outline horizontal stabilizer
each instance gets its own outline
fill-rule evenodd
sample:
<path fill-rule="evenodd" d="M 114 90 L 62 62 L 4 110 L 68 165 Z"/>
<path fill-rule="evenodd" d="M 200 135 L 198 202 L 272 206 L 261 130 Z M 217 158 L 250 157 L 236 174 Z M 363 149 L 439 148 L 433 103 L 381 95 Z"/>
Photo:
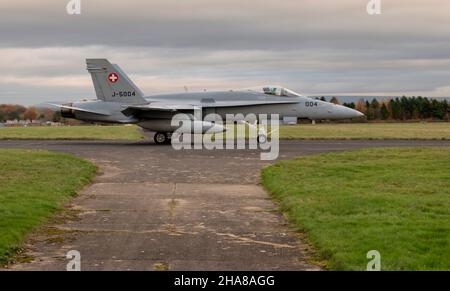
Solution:
<path fill-rule="evenodd" d="M 66 105 L 55 104 L 47 103 L 49 105 L 61 108 L 66 109 L 83 112 L 100 115 L 107 116 L 111 115 L 110 114 L 106 112 L 102 111 L 87 110 L 87 109 L 80 108 Z"/>

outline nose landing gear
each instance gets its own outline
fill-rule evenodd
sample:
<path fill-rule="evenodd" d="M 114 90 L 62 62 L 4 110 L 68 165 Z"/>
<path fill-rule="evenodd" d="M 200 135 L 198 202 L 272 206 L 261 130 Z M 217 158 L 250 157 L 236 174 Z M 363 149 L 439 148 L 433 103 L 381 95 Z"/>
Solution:
<path fill-rule="evenodd" d="M 267 132 L 265 128 L 266 127 L 260 127 L 258 131 L 257 140 L 258 144 L 265 144 L 267 141 Z"/>
<path fill-rule="evenodd" d="M 265 144 L 267 142 L 267 138 L 266 134 L 258 134 L 257 139 L 258 144 Z"/>

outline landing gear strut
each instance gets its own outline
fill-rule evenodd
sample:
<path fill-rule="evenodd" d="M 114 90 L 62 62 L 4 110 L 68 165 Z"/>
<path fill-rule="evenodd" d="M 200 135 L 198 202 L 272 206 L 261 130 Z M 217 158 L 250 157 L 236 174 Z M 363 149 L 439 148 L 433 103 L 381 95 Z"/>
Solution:
<path fill-rule="evenodd" d="M 163 144 L 169 144 L 171 141 L 171 133 L 165 132 L 156 132 L 154 136 L 154 141 L 155 143 L 160 145 Z"/>

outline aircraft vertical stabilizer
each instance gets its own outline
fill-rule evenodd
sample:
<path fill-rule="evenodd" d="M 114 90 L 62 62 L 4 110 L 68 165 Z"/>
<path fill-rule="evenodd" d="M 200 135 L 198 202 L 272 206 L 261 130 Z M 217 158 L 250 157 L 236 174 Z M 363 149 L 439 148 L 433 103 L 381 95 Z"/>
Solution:
<path fill-rule="evenodd" d="M 98 99 L 105 101 L 129 104 L 146 104 L 149 103 L 145 100 L 143 92 L 139 89 L 117 65 L 111 63 L 106 59 L 86 59 L 87 69 L 91 75 L 96 93 Z"/>

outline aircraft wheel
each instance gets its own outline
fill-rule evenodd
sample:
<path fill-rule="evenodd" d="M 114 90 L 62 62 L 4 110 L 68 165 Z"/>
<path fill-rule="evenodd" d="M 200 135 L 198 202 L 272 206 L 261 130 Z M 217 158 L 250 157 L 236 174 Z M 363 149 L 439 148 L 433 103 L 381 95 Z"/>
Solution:
<path fill-rule="evenodd" d="M 160 145 L 161 144 L 166 144 L 170 142 L 170 140 L 167 133 L 161 132 L 156 132 L 154 136 L 154 141 L 155 143 Z"/>
<path fill-rule="evenodd" d="M 257 138 L 257 142 L 260 144 L 262 144 L 266 143 L 267 139 L 267 136 L 264 134 L 259 134 Z"/>

